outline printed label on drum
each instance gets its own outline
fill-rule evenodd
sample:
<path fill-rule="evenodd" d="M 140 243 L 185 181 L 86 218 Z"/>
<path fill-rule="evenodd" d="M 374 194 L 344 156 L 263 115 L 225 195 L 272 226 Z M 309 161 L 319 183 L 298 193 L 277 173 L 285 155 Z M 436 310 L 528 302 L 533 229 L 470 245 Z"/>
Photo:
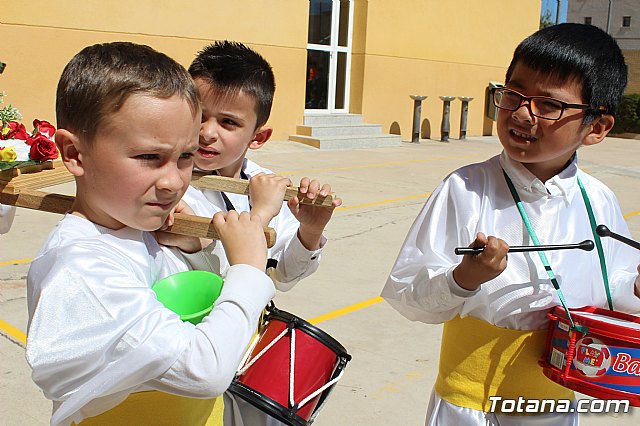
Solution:
<path fill-rule="evenodd" d="M 614 345 L 612 340 L 601 337 L 597 338 L 592 335 L 588 335 L 577 341 L 572 368 L 580 373 L 576 377 L 610 389 L 636 394 L 640 393 L 640 347 L 623 347 Z"/>
<path fill-rule="evenodd" d="M 558 322 L 557 327 L 566 332 L 568 332 L 570 328 L 569 325 L 562 322 Z"/>
<path fill-rule="evenodd" d="M 621 352 L 616 355 L 615 360 L 612 366 L 613 371 L 617 372 L 624 373 L 631 375 L 640 376 L 640 359 L 634 358 L 628 353 Z"/>
<path fill-rule="evenodd" d="M 564 367 L 565 363 L 565 357 L 564 353 L 560 351 L 555 348 L 553 348 L 551 355 L 550 363 L 556 368 L 561 369 Z"/>
<path fill-rule="evenodd" d="M 585 336 L 577 342 L 575 354 L 573 361 L 573 366 L 583 374 L 588 377 L 599 377 L 605 375 L 611 364 L 611 352 L 608 346 L 598 339 L 590 336 Z"/>

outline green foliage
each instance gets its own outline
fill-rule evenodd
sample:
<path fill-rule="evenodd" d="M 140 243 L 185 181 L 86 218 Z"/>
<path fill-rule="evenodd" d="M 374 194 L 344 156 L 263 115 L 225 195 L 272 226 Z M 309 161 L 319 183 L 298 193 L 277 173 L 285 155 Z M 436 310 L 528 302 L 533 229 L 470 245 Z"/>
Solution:
<path fill-rule="evenodd" d="M 37 165 L 42 164 L 42 162 L 37 160 L 29 160 L 27 161 L 18 161 L 10 162 L 0 161 L 0 171 L 7 170 L 15 168 L 21 168 L 29 166 Z"/>
<path fill-rule="evenodd" d="M 540 29 L 555 25 L 555 21 L 552 21 L 552 16 L 551 11 L 547 10 L 540 17 Z"/>
<path fill-rule="evenodd" d="M 5 125 L 10 121 L 22 121 L 22 116 L 18 109 L 14 107 L 11 104 L 0 109 L 0 123 L 2 128 Z M 0 92 L 0 104 L 4 104 L 4 98 L 7 94 L 4 92 Z"/>
<path fill-rule="evenodd" d="M 629 133 L 640 133 L 640 94 L 627 94 L 622 97 L 619 106 L 614 127 L 611 132 L 612 134 Z"/>

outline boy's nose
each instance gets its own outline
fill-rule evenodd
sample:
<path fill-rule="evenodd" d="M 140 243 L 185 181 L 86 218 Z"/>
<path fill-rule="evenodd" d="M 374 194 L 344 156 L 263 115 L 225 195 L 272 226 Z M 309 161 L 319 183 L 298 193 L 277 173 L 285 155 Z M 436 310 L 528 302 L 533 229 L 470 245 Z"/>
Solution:
<path fill-rule="evenodd" d="M 161 190 L 174 193 L 182 190 L 185 185 L 185 179 L 183 179 L 183 174 L 179 168 L 174 166 L 175 167 L 166 167 L 161 174 L 159 179 L 157 180 L 156 187 Z M 188 178 L 186 181 L 188 185 Z"/>
<path fill-rule="evenodd" d="M 206 141 L 216 141 L 218 137 L 218 127 L 214 120 L 208 120 L 200 124 L 200 138 Z"/>
<path fill-rule="evenodd" d="M 532 112 L 532 106 L 530 101 L 523 100 L 518 108 L 514 111 L 512 111 L 511 115 L 518 120 L 527 122 L 531 122 L 535 120 L 535 117 Z"/>

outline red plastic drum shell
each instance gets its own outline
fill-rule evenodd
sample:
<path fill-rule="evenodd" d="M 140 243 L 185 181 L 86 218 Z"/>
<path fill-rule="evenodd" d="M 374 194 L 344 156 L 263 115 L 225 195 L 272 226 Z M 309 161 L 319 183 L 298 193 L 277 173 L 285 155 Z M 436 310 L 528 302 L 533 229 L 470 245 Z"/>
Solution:
<path fill-rule="evenodd" d="M 557 306 L 548 316 L 551 320 L 544 359 L 540 360 L 539 364 L 543 369 L 544 374 L 551 380 L 575 391 L 587 394 L 595 398 L 608 399 L 627 399 L 634 406 L 640 406 L 640 396 L 627 392 L 611 389 L 591 382 L 582 378 L 573 376 L 569 361 L 564 369 L 560 370 L 553 366 L 547 361 L 552 345 L 552 340 L 556 331 L 556 321 L 560 321 L 569 326 L 570 322 L 564 308 Z M 587 312 L 612 317 L 634 323 L 640 323 L 640 318 L 627 314 L 594 307 L 585 307 L 578 309 L 571 309 L 572 319 L 579 325 L 588 326 L 588 334 L 604 336 L 609 340 L 605 343 L 622 347 L 628 347 L 629 341 L 639 345 L 640 332 L 626 327 L 603 322 L 594 318 L 579 316 L 580 312 Z M 574 335 L 572 339 L 576 341 L 585 335 L 580 332 L 581 336 Z M 624 333 L 632 333 L 631 337 Z"/>
<path fill-rule="evenodd" d="M 279 403 L 284 407 L 289 408 L 290 355 L 291 341 L 291 333 L 287 333 L 267 351 L 249 368 L 236 379 L 241 383 Z M 330 379 L 338 363 L 338 357 L 335 352 L 303 330 L 296 328 L 295 366 L 294 385 L 294 402 L 299 403 L 310 394 L 326 384 Z M 271 318 L 249 358 L 251 360 L 280 334 L 287 327 L 286 323 L 276 318 Z M 297 415 L 304 419 L 308 420 L 315 409 L 321 393 L 297 411 Z"/>
<path fill-rule="evenodd" d="M 605 323 L 597 319 L 579 315 L 583 312 L 591 313 L 615 318 L 633 323 L 640 323 L 640 318 L 633 315 L 623 313 L 595 307 L 588 306 L 578 309 L 570 309 L 572 319 L 576 324 L 588 327 L 588 333 L 607 337 L 619 341 L 628 342 L 632 342 L 640 345 L 640 330 L 635 330 L 631 328 L 609 323 Z M 557 320 L 569 325 L 571 324 L 566 313 L 562 307 L 556 306 L 548 316 L 553 321 Z M 550 334 L 549 340 L 553 337 Z"/>

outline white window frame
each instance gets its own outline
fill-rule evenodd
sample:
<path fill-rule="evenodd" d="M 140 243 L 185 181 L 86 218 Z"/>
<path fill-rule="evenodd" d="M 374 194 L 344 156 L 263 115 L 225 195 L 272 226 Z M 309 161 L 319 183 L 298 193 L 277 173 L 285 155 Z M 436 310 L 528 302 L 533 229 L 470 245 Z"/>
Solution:
<path fill-rule="evenodd" d="M 332 0 L 332 17 L 330 43 L 329 45 L 307 44 L 307 50 L 321 51 L 329 53 L 328 91 L 327 100 L 327 109 L 305 109 L 305 113 L 349 113 L 349 108 L 351 65 L 351 61 L 353 22 L 353 18 L 354 0 L 349 0 L 348 26 L 347 37 L 347 46 L 338 46 L 339 25 L 340 11 L 340 0 Z M 345 86 L 344 101 L 344 108 L 339 109 L 335 108 L 335 96 L 337 76 L 338 53 L 342 53 L 346 54 Z"/>

